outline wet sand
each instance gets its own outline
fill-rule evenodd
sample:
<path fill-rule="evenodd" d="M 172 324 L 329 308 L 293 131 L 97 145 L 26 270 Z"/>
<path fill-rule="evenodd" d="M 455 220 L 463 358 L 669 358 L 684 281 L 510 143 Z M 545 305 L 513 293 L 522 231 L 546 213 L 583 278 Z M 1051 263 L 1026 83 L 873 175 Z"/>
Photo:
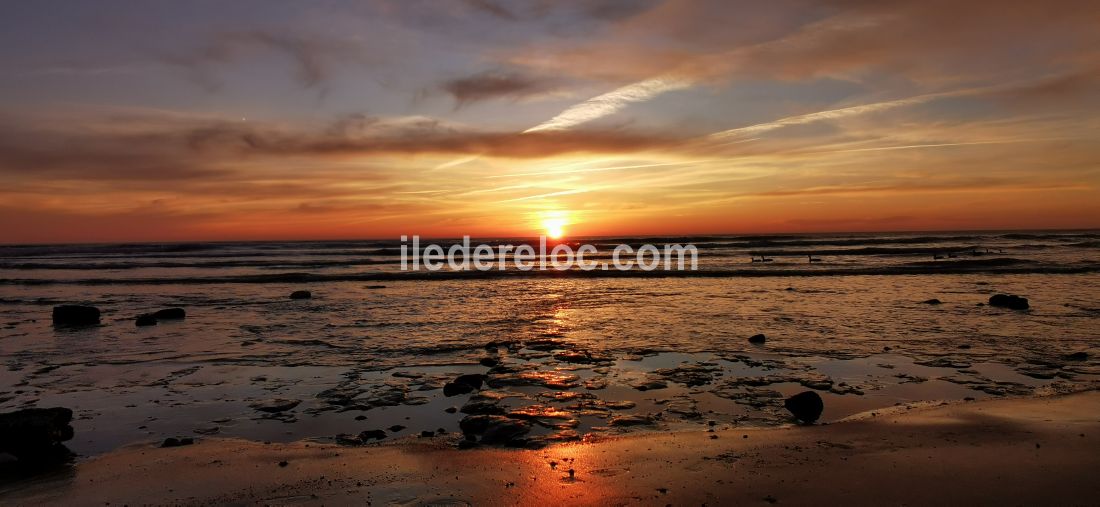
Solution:
<path fill-rule="evenodd" d="M 527 504 L 573 505 L 668 504 L 749 505 L 842 503 L 860 505 L 1008 504 L 1017 505 L 1093 505 L 1100 492 L 1094 473 L 1100 469 L 1100 390 L 1062 396 L 995 400 L 945 405 L 903 406 L 819 426 L 636 434 L 582 443 L 561 444 L 538 450 L 485 449 L 455 450 L 445 438 L 411 439 L 380 446 L 348 447 L 312 442 L 269 444 L 242 440 L 207 438 L 187 447 L 159 448 L 153 443 L 135 444 L 83 462 L 63 474 L 2 488 L 0 498 L 5 504 L 131 505 L 136 504 L 363 504 L 504 505 Z"/>

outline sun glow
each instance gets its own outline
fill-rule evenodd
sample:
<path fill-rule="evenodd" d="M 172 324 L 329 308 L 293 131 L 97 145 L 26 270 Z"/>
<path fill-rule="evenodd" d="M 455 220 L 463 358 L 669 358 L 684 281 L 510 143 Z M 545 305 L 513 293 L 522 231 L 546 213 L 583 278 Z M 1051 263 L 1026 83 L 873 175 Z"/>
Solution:
<path fill-rule="evenodd" d="M 567 221 L 563 218 L 547 218 L 542 221 L 542 225 L 545 231 L 547 237 L 557 240 L 562 238 L 565 232 L 564 229 Z"/>

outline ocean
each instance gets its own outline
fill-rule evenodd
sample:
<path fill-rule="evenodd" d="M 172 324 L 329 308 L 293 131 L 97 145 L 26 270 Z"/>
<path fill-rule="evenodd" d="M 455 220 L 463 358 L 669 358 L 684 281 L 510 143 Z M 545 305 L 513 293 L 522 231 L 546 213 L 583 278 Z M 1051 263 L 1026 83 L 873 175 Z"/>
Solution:
<path fill-rule="evenodd" d="M 383 429 L 384 440 L 421 435 L 462 442 L 460 421 L 472 415 L 499 415 L 532 422 L 532 430 L 509 445 L 536 446 L 558 441 L 596 439 L 622 432 L 790 424 L 783 398 L 810 389 L 825 399 L 824 422 L 901 404 L 1073 391 L 1098 386 L 1100 373 L 1100 232 L 1094 231 L 981 232 L 677 237 L 591 238 L 582 240 L 608 253 L 616 244 L 693 244 L 700 251 L 697 271 L 518 271 L 401 271 L 398 240 L 0 246 L 0 412 L 39 405 L 74 408 L 76 436 L 68 447 L 87 457 L 135 442 L 218 435 L 271 441 L 312 440 L 351 442 L 362 431 Z M 101 325 L 81 328 L 53 327 L 50 316 L 52 306 L 84 303 L 102 309 Z M 135 327 L 136 316 L 168 307 L 184 307 L 187 318 Z M 1002 293 L 1027 297 L 1031 308 L 1024 311 L 989 306 L 989 296 Z M 458 395 L 443 388 L 462 374 L 480 375 L 486 385 Z M 288 295 L 306 289 L 313 298 L 292 301 Z M 767 335 L 763 345 L 747 341 L 755 334 Z M 494 239 L 492 245 L 523 241 Z"/>

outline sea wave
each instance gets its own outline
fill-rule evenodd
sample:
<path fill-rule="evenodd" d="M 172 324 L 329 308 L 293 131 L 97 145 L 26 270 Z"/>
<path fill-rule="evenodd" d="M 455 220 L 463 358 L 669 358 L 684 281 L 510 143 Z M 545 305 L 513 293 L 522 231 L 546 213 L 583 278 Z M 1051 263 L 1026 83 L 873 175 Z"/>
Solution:
<path fill-rule="evenodd" d="M 523 271 L 516 270 L 409 272 L 331 273 L 287 272 L 228 276 L 184 277 L 50 279 L 0 279 L 0 285 L 53 285 L 60 284 L 83 285 L 258 284 L 295 284 L 333 282 L 473 280 L 547 278 L 699 278 L 865 276 L 960 274 L 1075 274 L 1100 272 L 1100 264 L 1088 263 L 1056 265 L 1011 258 L 917 262 L 888 266 L 801 268 L 790 267 L 727 269 L 628 271 L 609 270 Z"/>

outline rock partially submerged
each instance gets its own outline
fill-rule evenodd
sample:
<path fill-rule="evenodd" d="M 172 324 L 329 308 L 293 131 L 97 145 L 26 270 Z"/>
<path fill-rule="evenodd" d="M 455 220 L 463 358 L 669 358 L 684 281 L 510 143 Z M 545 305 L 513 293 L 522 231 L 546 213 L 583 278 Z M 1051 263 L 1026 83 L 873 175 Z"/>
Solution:
<path fill-rule="evenodd" d="M 443 386 L 443 392 L 446 397 L 450 397 L 468 393 L 480 389 L 485 378 L 479 374 L 466 374 L 456 377 L 454 381 L 448 383 Z"/>
<path fill-rule="evenodd" d="M 290 299 L 295 300 L 308 299 L 312 298 L 312 292 L 305 290 L 299 290 L 291 293 L 289 297 Z"/>
<path fill-rule="evenodd" d="M 933 298 L 934 299 L 929 299 L 922 302 L 923 304 L 932 305 L 939 305 L 943 303 L 939 299 Z"/>
<path fill-rule="evenodd" d="M 991 306 L 1011 309 L 1016 310 L 1025 310 L 1029 309 L 1029 303 L 1028 299 L 1015 295 L 997 294 L 989 298 L 989 305 Z"/>
<path fill-rule="evenodd" d="M 818 420 L 824 408 L 823 401 L 819 395 L 813 391 L 806 391 L 787 398 L 784 402 L 784 407 L 797 419 L 808 425 Z"/>
<path fill-rule="evenodd" d="M 173 308 L 162 309 L 155 312 L 151 315 L 158 320 L 178 320 L 185 319 L 186 315 L 186 311 L 182 308 L 175 307 Z"/>
<path fill-rule="evenodd" d="M 766 336 L 763 334 L 757 334 L 752 336 L 748 338 L 749 343 L 758 344 L 764 344 L 766 341 Z"/>
<path fill-rule="evenodd" d="M 143 314 L 138 316 L 135 320 L 135 326 L 140 327 L 154 326 L 158 324 L 158 319 L 152 314 Z"/>
<path fill-rule="evenodd" d="M 52 408 L 33 408 L 0 414 L 0 452 L 12 455 L 23 464 L 48 464 L 61 462 L 70 458 L 72 454 L 62 443 L 73 438 L 74 432 L 70 424 L 73 414 L 71 409 L 60 407 Z"/>
<path fill-rule="evenodd" d="M 98 308 L 92 306 L 78 305 L 62 305 L 53 307 L 52 316 L 52 321 L 55 326 L 72 326 L 70 327 L 99 325 L 101 313 Z"/>

